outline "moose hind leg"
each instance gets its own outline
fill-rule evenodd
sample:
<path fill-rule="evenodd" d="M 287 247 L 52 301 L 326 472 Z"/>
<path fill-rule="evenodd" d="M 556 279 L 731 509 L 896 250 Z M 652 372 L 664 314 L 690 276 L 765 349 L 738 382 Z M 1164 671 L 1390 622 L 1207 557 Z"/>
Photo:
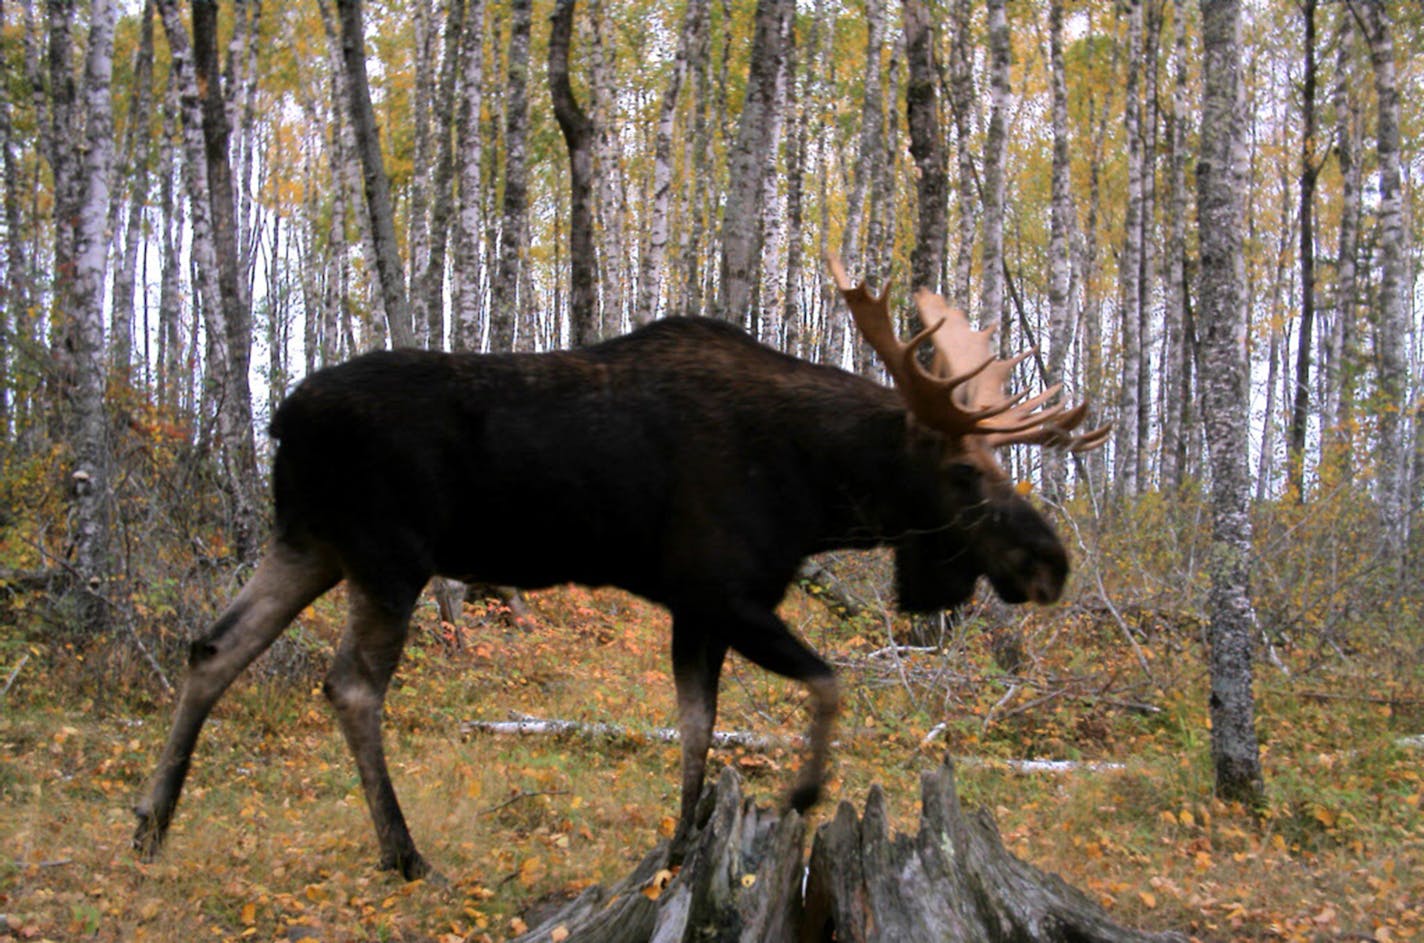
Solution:
<path fill-rule="evenodd" d="M 173 724 L 158 764 L 134 810 L 139 821 L 132 841 L 142 860 L 152 860 L 160 850 L 177 803 L 199 734 L 211 709 L 241 671 L 266 649 L 301 610 L 333 586 L 341 576 L 337 567 L 318 552 L 298 549 L 279 541 L 269 551 L 243 589 L 204 636 L 192 643 L 189 663 Z"/>
<path fill-rule="evenodd" d="M 808 756 L 786 801 L 787 808 L 803 813 L 819 799 L 824 781 L 831 735 L 840 704 L 839 686 L 832 668 L 804 643 L 796 637 L 770 609 L 748 605 L 734 608 L 734 614 L 727 624 L 727 636 L 732 648 L 762 668 L 805 684 L 810 697 L 811 722 L 808 733 Z"/>
<path fill-rule="evenodd" d="M 405 643 L 408 618 L 418 591 L 402 594 L 398 602 L 386 596 L 379 597 L 352 583 L 349 594 L 349 622 L 324 686 L 356 764 L 381 851 L 380 869 L 399 871 L 408 881 L 424 877 L 431 871 L 417 851 L 398 802 L 388 771 L 382 736 L 382 714 L 384 698 Z"/>

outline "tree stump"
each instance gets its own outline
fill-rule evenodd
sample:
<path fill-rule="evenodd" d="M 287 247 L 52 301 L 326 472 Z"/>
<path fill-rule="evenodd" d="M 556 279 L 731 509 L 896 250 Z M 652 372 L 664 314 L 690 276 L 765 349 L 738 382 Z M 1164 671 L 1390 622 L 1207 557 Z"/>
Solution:
<path fill-rule="evenodd" d="M 976 943 L 1164 943 L 1186 939 L 1177 933 L 1144 933 L 1116 925 L 1099 905 L 1058 878 L 1018 859 L 1005 849 L 992 818 L 982 810 L 968 814 L 959 805 L 950 764 L 922 777 L 922 815 L 918 834 L 889 836 L 883 792 L 874 786 L 860 818 L 849 803 L 841 802 L 832 820 L 819 826 L 806 863 L 803 820 L 794 811 L 781 815 L 744 800 L 738 775 L 728 768 L 699 806 L 699 822 L 680 870 L 670 871 L 668 843 L 652 849 L 629 875 L 610 889 L 592 887 L 518 939 L 522 943 L 566 940 L 570 943 L 691 943 L 695 941 L 764 941 L 768 943 L 972 941 Z"/>

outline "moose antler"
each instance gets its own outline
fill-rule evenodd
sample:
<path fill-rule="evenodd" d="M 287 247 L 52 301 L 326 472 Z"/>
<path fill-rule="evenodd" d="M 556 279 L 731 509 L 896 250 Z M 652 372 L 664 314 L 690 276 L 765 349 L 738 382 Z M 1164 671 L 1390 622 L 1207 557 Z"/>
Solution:
<path fill-rule="evenodd" d="M 884 363 L 913 416 L 925 424 L 954 437 L 979 436 L 988 447 L 1020 443 L 1065 448 L 1079 453 L 1104 444 L 1112 424 L 1075 436 L 1072 432 L 1086 417 L 1087 403 L 1070 409 L 1062 404 L 1046 406 L 1063 388 L 1057 383 L 1034 397 L 1006 392 L 1014 367 L 1033 352 L 1032 348 L 1006 360 L 996 358 L 989 343 L 995 327 L 975 331 L 962 311 L 947 304 L 942 297 L 923 288 L 916 291 L 914 298 L 926 328 L 904 344 L 898 339 L 888 307 L 888 287 L 877 297 L 869 292 L 864 282 L 852 286 L 838 257 L 832 252 L 826 257 L 833 277 L 859 330 Z M 935 350 L 933 373 L 922 367 L 915 352 L 928 341 Z"/>

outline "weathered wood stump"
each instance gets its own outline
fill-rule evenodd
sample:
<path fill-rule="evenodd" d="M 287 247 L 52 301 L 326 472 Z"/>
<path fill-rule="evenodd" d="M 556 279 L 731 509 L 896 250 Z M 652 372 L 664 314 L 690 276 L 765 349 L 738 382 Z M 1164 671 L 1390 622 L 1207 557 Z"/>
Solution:
<path fill-rule="evenodd" d="M 843 801 L 832 819 L 818 829 L 806 864 L 803 820 L 795 812 L 779 815 L 743 799 L 738 775 L 728 768 L 700 805 L 699 825 L 680 869 L 670 873 L 667 842 L 650 851 L 629 875 L 611 888 L 592 887 L 518 939 L 522 943 L 567 940 L 571 943 L 690 943 L 694 941 L 751 941 L 815 943 L 819 941 L 1025 943 L 1163 943 L 1185 939 L 1176 933 L 1144 933 L 1116 925 L 1096 903 L 1058 878 L 1014 857 L 1005 849 L 991 816 L 982 811 L 966 814 L 959 804 L 950 764 L 922 778 L 922 819 L 917 835 L 889 834 L 882 791 L 873 787 L 862 816 Z"/>

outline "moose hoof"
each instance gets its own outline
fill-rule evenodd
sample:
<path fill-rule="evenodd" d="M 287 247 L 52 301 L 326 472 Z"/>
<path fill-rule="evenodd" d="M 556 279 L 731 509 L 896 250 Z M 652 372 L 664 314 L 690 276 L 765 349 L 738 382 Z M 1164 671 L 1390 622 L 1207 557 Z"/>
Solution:
<path fill-rule="evenodd" d="M 164 838 L 164 828 L 152 814 L 136 810 L 138 821 L 132 840 L 133 847 L 139 859 L 146 863 L 154 861 L 160 852 Z"/>
<path fill-rule="evenodd" d="M 385 871 L 398 871 L 405 880 L 410 881 L 425 879 L 430 879 L 436 874 L 419 853 L 413 850 L 401 855 L 392 854 L 384 855 L 378 865 L 379 869 Z"/>
<path fill-rule="evenodd" d="M 822 788 L 820 784 L 809 784 L 795 787 L 787 798 L 786 807 L 799 813 L 803 814 L 818 802 L 821 796 Z"/>

